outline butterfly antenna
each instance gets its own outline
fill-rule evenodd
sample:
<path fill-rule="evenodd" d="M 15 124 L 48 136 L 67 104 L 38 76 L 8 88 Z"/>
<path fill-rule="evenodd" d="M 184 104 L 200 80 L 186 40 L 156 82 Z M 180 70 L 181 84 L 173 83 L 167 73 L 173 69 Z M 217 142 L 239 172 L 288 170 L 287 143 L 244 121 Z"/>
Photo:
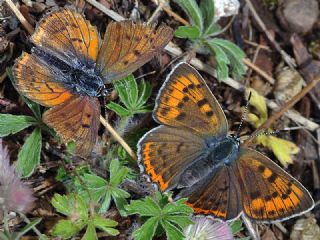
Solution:
<path fill-rule="evenodd" d="M 252 95 L 251 90 L 248 97 L 248 100 L 247 98 L 246 103 L 244 111 L 241 117 L 241 120 L 239 126 L 237 130 L 236 137 L 238 139 L 240 138 L 240 134 L 241 130 L 244 120 L 247 116 L 248 108 L 250 102 L 251 96 Z"/>

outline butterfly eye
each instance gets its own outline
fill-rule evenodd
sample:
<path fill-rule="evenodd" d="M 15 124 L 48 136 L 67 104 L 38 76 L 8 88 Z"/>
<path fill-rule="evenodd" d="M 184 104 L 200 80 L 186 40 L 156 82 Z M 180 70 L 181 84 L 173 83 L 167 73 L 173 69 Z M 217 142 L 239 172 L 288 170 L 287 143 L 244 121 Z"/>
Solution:
<path fill-rule="evenodd" d="M 105 97 L 109 95 L 109 93 L 108 89 L 104 88 L 106 87 L 104 85 L 103 88 L 99 90 L 101 96 Z"/>

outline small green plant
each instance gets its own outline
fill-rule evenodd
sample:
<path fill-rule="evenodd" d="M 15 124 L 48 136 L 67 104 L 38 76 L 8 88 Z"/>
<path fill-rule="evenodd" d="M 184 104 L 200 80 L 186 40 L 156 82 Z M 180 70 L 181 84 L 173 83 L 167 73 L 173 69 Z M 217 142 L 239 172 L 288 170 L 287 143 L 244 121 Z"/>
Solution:
<path fill-rule="evenodd" d="M 147 101 L 150 96 L 152 92 L 151 85 L 143 80 L 138 84 L 136 80 L 131 73 L 129 76 L 121 80 L 114 83 L 114 89 L 118 92 L 120 100 L 123 104 L 123 105 L 118 104 L 114 102 L 107 103 L 107 108 L 117 113 L 121 117 L 129 117 L 135 115 L 133 114 L 150 112 L 152 109 L 150 105 L 147 105 Z"/>
<path fill-rule="evenodd" d="M 16 170 L 20 172 L 23 177 L 27 177 L 31 175 L 40 162 L 40 155 L 42 144 L 42 137 L 41 130 L 44 126 L 41 119 L 41 113 L 39 105 L 25 98 L 22 98 L 25 102 L 33 112 L 34 116 L 18 115 L 4 114 L 0 114 L 0 137 L 4 137 L 13 134 L 17 133 L 33 125 L 35 128 L 31 134 L 26 138 L 25 142 L 20 150 L 18 154 L 18 160 L 16 166 Z"/>
<path fill-rule="evenodd" d="M 139 214 L 144 222 L 140 228 L 134 231 L 133 235 L 135 240 L 140 240 L 151 239 L 158 234 L 165 233 L 168 240 L 180 240 L 184 239 L 183 229 L 189 225 L 193 223 L 191 220 L 192 209 L 184 204 L 187 199 L 181 199 L 175 202 L 169 202 L 170 195 L 166 195 L 162 196 L 161 193 L 157 192 L 155 199 L 148 196 L 141 200 L 133 200 L 126 208 L 129 214 Z"/>
<path fill-rule="evenodd" d="M 119 224 L 115 221 L 110 219 L 107 219 L 100 215 L 95 212 L 94 207 L 91 203 L 85 200 L 79 195 L 73 194 L 65 195 L 55 194 L 51 202 L 57 211 L 64 215 L 68 217 L 68 219 L 61 220 L 54 226 L 52 231 L 52 235 L 57 237 L 61 237 L 65 239 L 68 239 L 78 234 L 82 230 L 86 228 L 85 234 L 83 235 L 82 240 L 86 240 L 97 239 L 96 228 L 107 233 L 112 236 L 118 235 L 119 231 L 117 229 L 113 228 Z"/>
<path fill-rule="evenodd" d="M 190 19 L 191 26 L 180 26 L 175 32 L 175 36 L 181 38 L 188 38 L 194 43 L 193 47 L 197 49 L 204 47 L 210 50 L 210 51 L 215 57 L 217 76 L 219 80 L 225 80 L 229 75 L 229 70 L 234 78 L 240 78 L 245 72 L 245 67 L 242 60 L 245 56 L 244 52 L 234 44 L 229 41 L 221 39 L 215 37 L 225 31 L 215 22 L 215 15 L 214 0 L 200 0 L 200 7 L 195 0 L 174 0 L 186 13 Z"/>
<path fill-rule="evenodd" d="M 130 198 L 130 194 L 118 187 L 123 182 L 127 175 L 129 171 L 128 167 L 121 166 L 118 160 L 115 159 L 111 161 L 109 169 L 110 173 L 109 181 L 106 180 L 94 174 L 85 173 L 81 176 L 81 183 L 79 180 L 76 180 L 76 186 L 78 186 L 79 194 L 85 198 L 90 200 L 101 204 L 98 211 L 100 213 L 104 213 L 108 210 L 110 206 L 111 200 L 113 200 L 117 208 L 122 216 L 126 216 L 126 212 L 124 207 L 127 203 L 126 198 Z M 83 186 L 82 181 L 85 185 L 85 187 L 81 187 Z"/>

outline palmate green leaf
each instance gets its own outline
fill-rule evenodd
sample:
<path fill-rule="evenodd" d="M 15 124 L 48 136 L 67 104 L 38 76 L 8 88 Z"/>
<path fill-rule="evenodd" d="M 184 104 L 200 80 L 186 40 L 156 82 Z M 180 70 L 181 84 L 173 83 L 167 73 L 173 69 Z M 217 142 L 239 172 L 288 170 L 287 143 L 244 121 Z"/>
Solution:
<path fill-rule="evenodd" d="M 10 134 L 14 134 L 32 125 L 34 125 L 38 124 L 37 120 L 34 117 L 21 115 L 1 114 L 0 115 L 0 137 L 4 137 L 10 135 Z"/>
<path fill-rule="evenodd" d="M 157 232 L 158 234 L 161 229 L 164 230 L 167 236 L 167 239 L 183 239 L 183 229 L 190 224 L 192 224 L 191 217 L 192 209 L 185 204 L 186 199 L 181 199 L 177 201 L 172 203 L 168 201 L 168 196 L 164 195 L 163 197 L 159 192 L 156 195 L 155 200 L 148 196 L 141 200 L 134 200 L 130 202 L 130 205 L 126 206 L 126 208 L 129 214 L 137 214 L 147 220 L 139 229 L 135 230 L 134 235 L 138 237 L 137 239 L 152 239 L 153 235 Z M 159 227 L 159 229 L 155 229 L 155 225 Z"/>
<path fill-rule="evenodd" d="M 138 229 L 135 231 L 134 231 L 133 235 L 135 240 L 143 240 L 152 239 L 152 238 L 155 234 L 156 231 L 158 227 L 159 221 L 156 217 L 151 217 Z"/>
<path fill-rule="evenodd" d="M 179 38 L 183 38 L 196 39 L 200 37 L 201 35 L 200 29 L 196 26 L 179 26 L 175 31 L 174 35 Z"/>
<path fill-rule="evenodd" d="M 78 186 L 78 193 L 86 199 L 90 199 L 97 202 L 102 203 L 98 213 L 105 213 L 108 209 L 112 200 L 114 201 L 121 215 L 125 217 L 126 213 L 124 206 L 127 204 L 126 198 L 130 198 L 130 194 L 123 190 L 118 187 L 124 180 L 129 171 L 127 167 L 121 166 L 119 160 L 113 159 L 110 164 L 109 171 L 110 169 L 110 177 L 109 181 L 106 180 L 96 175 L 92 174 L 84 173 L 82 176 L 82 181 L 86 183 L 86 188 L 83 188 L 81 182 L 76 180 L 75 184 Z M 90 196 L 88 193 L 89 190 Z"/>
<path fill-rule="evenodd" d="M 185 12 L 187 14 L 191 21 L 191 24 L 197 26 L 200 30 L 202 33 L 203 29 L 203 17 L 200 9 L 196 1 L 197 0 L 174 0 Z"/>
<path fill-rule="evenodd" d="M 33 131 L 30 136 L 28 136 L 24 144 L 20 150 L 18 154 L 18 160 L 16 164 L 16 167 L 17 171 L 21 173 L 23 177 L 27 177 L 31 175 L 36 167 L 40 164 L 40 156 L 42 145 L 42 140 L 41 129 L 38 127 L 33 130 Z"/>
<path fill-rule="evenodd" d="M 111 110 L 115 112 L 122 117 L 126 117 L 131 116 L 137 113 L 143 113 L 148 112 L 152 110 L 146 105 L 147 101 L 151 95 L 152 91 L 151 85 L 143 80 L 138 84 L 136 80 L 132 74 L 126 78 L 115 82 L 115 88 L 119 95 L 120 100 L 123 105 L 112 102 L 108 103 L 106 107 Z"/>

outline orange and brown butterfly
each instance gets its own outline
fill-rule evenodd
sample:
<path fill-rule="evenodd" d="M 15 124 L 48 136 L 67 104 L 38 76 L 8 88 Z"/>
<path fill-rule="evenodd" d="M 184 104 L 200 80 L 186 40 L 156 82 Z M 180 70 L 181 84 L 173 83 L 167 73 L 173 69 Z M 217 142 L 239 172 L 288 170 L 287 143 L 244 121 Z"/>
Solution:
<path fill-rule="evenodd" d="M 314 202 L 308 191 L 294 178 L 287 173 L 266 156 L 252 149 L 241 146 L 239 138 L 227 135 L 228 127 L 226 118 L 218 102 L 209 89 L 204 80 L 196 70 L 186 63 L 181 63 L 174 68 L 161 88 L 156 100 L 156 104 L 153 114 L 154 119 L 161 125 L 145 134 L 138 143 L 138 156 L 142 168 L 159 187 L 163 192 L 175 189 L 177 193 L 176 198 L 187 197 L 187 204 L 193 208 L 195 213 L 209 215 L 228 221 L 232 220 L 243 214 L 253 220 L 269 222 L 287 219 L 304 213 L 314 207 Z"/>
<path fill-rule="evenodd" d="M 75 141 L 78 155 L 87 156 L 91 151 L 96 141 L 99 125 L 100 106 L 98 98 L 104 88 L 104 84 L 123 78 L 150 60 L 172 39 L 173 33 L 171 28 L 163 25 L 158 28 L 141 23 L 135 23 L 131 21 L 113 22 L 107 26 L 103 41 L 100 38 L 96 28 L 80 14 L 72 10 L 65 8 L 65 9 L 53 11 L 41 19 L 31 39 L 34 46 L 30 54 L 25 52 L 17 60 L 13 69 L 17 89 L 24 95 L 41 105 L 52 108 L 44 113 L 43 120 L 61 136 L 64 142 Z"/>

